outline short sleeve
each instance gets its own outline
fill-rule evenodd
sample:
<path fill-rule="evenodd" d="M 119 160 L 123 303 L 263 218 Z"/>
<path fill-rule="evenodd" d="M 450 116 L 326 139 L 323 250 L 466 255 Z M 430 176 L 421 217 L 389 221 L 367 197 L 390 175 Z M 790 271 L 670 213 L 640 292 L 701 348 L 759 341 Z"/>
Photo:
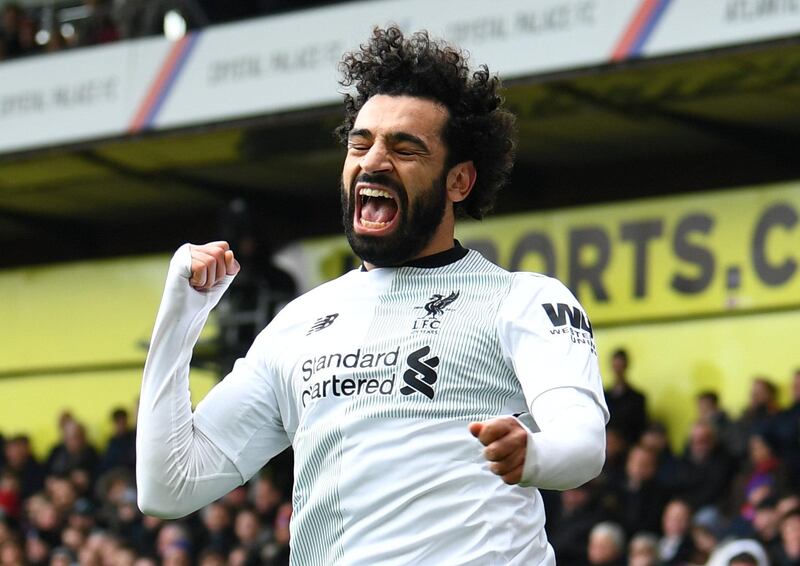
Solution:
<path fill-rule="evenodd" d="M 281 406 L 288 401 L 279 397 L 279 376 L 265 361 L 267 335 L 262 333 L 244 358 L 237 360 L 232 370 L 199 404 L 195 412 L 195 425 L 219 447 L 238 469 L 245 481 L 254 475 L 273 457 L 289 446 L 290 440 L 284 428 L 281 416 Z"/>
<path fill-rule="evenodd" d="M 571 292 L 557 279 L 530 273 L 515 273 L 508 293 L 498 311 L 497 328 L 506 363 L 512 368 L 520 382 L 529 408 L 537 397 L 546 391 L 558 388 L 570 387 L 585 391 L 601 408 L 607 421 L 608 411 L 605 403 L 592 326 L 586 312 Z"/>

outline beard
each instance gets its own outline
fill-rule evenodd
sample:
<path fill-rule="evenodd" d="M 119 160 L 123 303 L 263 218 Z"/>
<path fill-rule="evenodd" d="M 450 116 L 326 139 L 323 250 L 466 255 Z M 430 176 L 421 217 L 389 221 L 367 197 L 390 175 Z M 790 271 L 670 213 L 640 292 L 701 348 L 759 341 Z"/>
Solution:
<path fill-rule="evenodd" d="M 419 192 L 411 207 L 406 189 L 401 183 L 383 174 L 371 174 L 363 173 L 355 178 L 346 194 L 342 183 L 341 199 L 343 222 L 346 237 L 354 253 L 363 261 L 379 267 L 398 266 L 416 257 L 430 241 L 443 219 L 446 207 L 446 170 L 433 181 L 428 189 Z M 397 214 L 401 215 L 396 230 L 385 236 L 375 236 L 356 234 L 354 230 L 355 202 L 355 185 L 359 182 L 368 182 L 382 185 L 392 188 L 397 194 L 399 201 Z"/>

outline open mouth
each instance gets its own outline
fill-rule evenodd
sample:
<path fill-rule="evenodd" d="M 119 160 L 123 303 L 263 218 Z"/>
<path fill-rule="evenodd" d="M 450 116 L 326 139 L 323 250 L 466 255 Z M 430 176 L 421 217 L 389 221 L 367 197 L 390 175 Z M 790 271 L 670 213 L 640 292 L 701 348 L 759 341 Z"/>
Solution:
<path fill-rule="evenodd" d="M 356 189 L 355 226 L 357 231 L 373 234 L 389 230 L 394 224 L 399 215 L 399 208 L 397 199 L 392 193 L 382 187 L 363 185 L 358 185 Z"/>

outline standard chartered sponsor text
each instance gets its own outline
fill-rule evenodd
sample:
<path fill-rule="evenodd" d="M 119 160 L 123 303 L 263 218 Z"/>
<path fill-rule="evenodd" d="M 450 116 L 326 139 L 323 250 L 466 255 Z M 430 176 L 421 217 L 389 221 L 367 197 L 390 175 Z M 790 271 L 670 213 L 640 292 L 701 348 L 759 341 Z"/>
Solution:
<path fill-rule="evenodd" d="M 302 405 L 306 406 L 310 401 L 328 397 L 349 397 L 359 395 L 390 395 L 394 391 L 395 377 L 394 371 L 389 375 L 376 376 L 374 371 L 366 375 L 354 375 L 360 370 L 367 370 L 379 368 L 394 368 L 398 363 L 400 347 L 394 350 L 383 352 L 365 352 L 360 348 L 353 352 L 343 353 L 335 352 L 307 358 L 301 363 L 301 378 L 306 384 L 301 394 Z M 341 377 L 335 374 L 329 376 L 325 370 L 351 370 L 352 375 Z M 320 372 L 326 372 L 323 378 L 314 381 L 310 380 Z"/>

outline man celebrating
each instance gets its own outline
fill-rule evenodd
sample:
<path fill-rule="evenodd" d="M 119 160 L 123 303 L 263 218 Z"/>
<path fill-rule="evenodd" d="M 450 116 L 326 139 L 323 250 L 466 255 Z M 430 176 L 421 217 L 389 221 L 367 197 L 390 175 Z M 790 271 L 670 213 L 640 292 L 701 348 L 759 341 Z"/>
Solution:
<path fill-rule="evenodd" d="M 291 444 L 296 455 L 291 547 L 293 565 L 365 564 L 556 564 L 544 532 L 544 509 L 537 488 L 566 489 L 581 485 L 599 473 L 604 459 L 606 410 L 589 320 L 567 288 L 551 278 L 527 273 L 509 273 L 454 241 L 454 223 L 460 213 L 480 219 L 489 209 L 512 167 L 513 116 L 500 108 L 499 81 L 483 67 L 471 74 L 462 53 L 419 32 L 407 38 L 395 27 L 375 31 L 368 43 L 343 58 L 344 85 L 356 88 L 345 100 L 346 117 L 338 132 L 347 147 L 341 182 L 343 218 L 348 241 L 364 266 L 306 294 L 285 307 L 256 340 L 248 353 L 192 413 L 188 388 L 189 359 L 204 322 L 240 267 L 226 242 L 182 246 L 172 260 L 144 374 L 139 417 L 137 474 L 140 506 L 146 513 L 173 518 L 189 513 L 251 478 L 269 459 Z M 534 423 L 524 428 L 513 415 L 529 413 Z"/>

